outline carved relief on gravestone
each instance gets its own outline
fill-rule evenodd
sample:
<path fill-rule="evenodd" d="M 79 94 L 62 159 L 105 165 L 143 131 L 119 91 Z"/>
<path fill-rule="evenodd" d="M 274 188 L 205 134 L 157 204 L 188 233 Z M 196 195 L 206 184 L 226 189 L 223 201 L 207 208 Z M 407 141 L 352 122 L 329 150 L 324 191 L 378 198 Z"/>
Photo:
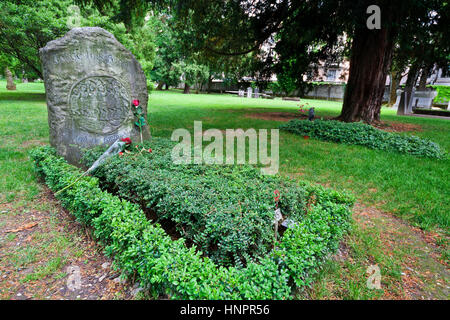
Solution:
<path fill-rule="evenodd" d="M 105 134 L 116 131 L 127 119 L 130 99 L 128 92 L 122 84 L 117 80 L 111 77 L 103 76 L 88 77 L 76 83 L 72 89 L 69 97 L 70 111 L 76 125 L 81 129 L 96 134 Z"/>
<path fill-rule="evenodd" d="M 49 42 L 40 52 L 47 98 L 48 116 L 50 131 L 50 143 L 57 149 L 58 153 L 66 158 L 70 163 L 77 164 L 82 154 L 82 149 L 102 144 L 110 145 L 119 138 L 129 137 L 136 142 L 140 141 L 139 129 L 134 123 L 132 100 L 138 99 L 146 117 L 148 96 L 145 76 L 140 65 L 133 55 L 108 32 L 104 29 L 93 27 L 71 29 L 63 38 Z M 143 134 L 144 140 L 150 136 L 148 126 L 144 126 Z"/>

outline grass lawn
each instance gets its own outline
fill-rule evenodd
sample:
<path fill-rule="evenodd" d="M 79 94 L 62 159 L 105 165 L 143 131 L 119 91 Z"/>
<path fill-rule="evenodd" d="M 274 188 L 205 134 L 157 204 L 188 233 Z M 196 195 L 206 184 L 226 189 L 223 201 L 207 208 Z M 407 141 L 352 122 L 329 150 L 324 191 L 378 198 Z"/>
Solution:
<path fill-rule="evenodd" d="M 280 132 L 280 173 L 338 188 L 350 190 L 361 200 L 368 204 L 375 205 L 413 222 L 424 228 L 435 226 L 448 230 L 450 213 L 450 160 L 441 161 L 373 150 L 358 146 L 349 146 L 315 140 L 305 140 L 290 133 Z M 288 112 L 297 113 L 297 102 L 276 100 L 249 99 L 226 95 L 211 94 L 207 95 L 184 95 L 177 92 L 155 92 L 151 94 L 149 104 L 151 130 L 154 135 L 169 137 L 175 128 L 193 128 L 193 120 L 203 120 L 203 129 L 214 128 L 222 129 L 231 128 L 276 128 L 283 122 L 254 119 L 245 116 L 250 113 L 275 112 Z M 433 119 L 414 117 L 398 117 L 393 110 L 383 108 L 381 121 L 392 121 L 418 125 L 423 129 L 412 133 L 418 136 L 431 139 L 441 145 L 445 150 L 450 151 L 450 121 L 443 119 Z M 314 100 L 303 100 L 316 108 L 317 117 L 338 116 L 341 106 L 341 102 Z"/>
<path fill-rule="evenodd" d="M 419 281 L 426 284 L 426 290 L 423 285 L 420 292 L 433 292 L 433 297 L 444 297 L 449 294 L 445 286 L 448 281 L 446 268 L 436 260 L 448 265 L 448 246 L 450 203 L 450 160 L 435 160 L 373 150 L 358 146 L 340 145 L 311 139 L 305 140 L 301 137 L 280 131 L 280 174 L 311 181 L 339 189 L 346 189 L 354 193 L 360 204 L 355 211 L 355 226 L 346 239 L 341 258 L 329 261 L 312 288 L 299 294 L 299 298 L 336 298 L 340 299 L 393 298 L 402 298 L 407 286 L 405 264 L 409 258 L 413 259 L 419 274 L 415 276 Z M 17 84 L 17 92 L 6 92 L 4 81 L 0 81 L 0 134 L 3 143 L 0 149 L 0 204 L 16 207 L 26 206 L 42 194 L 42 185 L 37 182 L 27 151 L 37 144 L 48 143 L 48 126 L 43 83 Z M 211 128 L 225 129 L 230 128 L 276 128 L 283 122 L 249 117 L 251 113 L 280 112 L 297 113 L 297 102 L 280 100 L 249 99 L 217 94 L 195 94 L 185 95 L 177 91 L 158 92 L 153 91 L 149 100 L 149 121 L 152 135 L 170 137 L 174 129 L 181 128 L 193 129 L 194 120 L 203 120 L 203 130 Z M 416 130 L 405 133 L 431 139 L 450 152 L 450 120 L 413 117 L 398 117 L 393 110 L 382 108 L 382 121 L 403 123 L 415 125 Z M 314 100 L 303 100 L 316 108 L 316 116 L 326 117 L 339 115 L 341 102 Z M 384 290 L 369 290 L 366 285 L 367 276 L 366 269 L 369 264 L 378 264 L 382 271 Z M 412 228 L 403 221 L 419 227 L 436 236 L 434 241 L 438 257 L 425 256 L 424 248 L 427 244 L 420 235 L 424 232 L 416 229 L 411 236 Z M 444 288 L 427 278 L 426 271 L 444 274 Z M 398 216 L 401 220 L 385 215 L 382 211 Z"/>

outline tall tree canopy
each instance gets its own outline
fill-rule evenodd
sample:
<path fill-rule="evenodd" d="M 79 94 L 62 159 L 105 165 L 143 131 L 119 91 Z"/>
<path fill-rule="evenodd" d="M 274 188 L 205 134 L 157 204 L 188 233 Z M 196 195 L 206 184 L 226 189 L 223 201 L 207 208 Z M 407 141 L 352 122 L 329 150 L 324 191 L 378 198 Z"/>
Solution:
<path fill-rule="evenodd" d="M 0 50 L 2 54 L 1 64 L 7 66 L 19 76 L 23 71 L 28 78 L 42 78 L 41 65 L 39 54 L 39 49 L 45 46 L 47 42 L 62 36 L 73 26 L 99 26 L 113 33 L 116 38 L 136 55 L 147 73 L 152 69 L 155 49 L 153 45 L 151 33 L 142 34 L 149 30 L 141 27 L 137 32 L 129 33 L 123 22 L 116 22 L 114 13 L 112 8 L 105 8 L 101 13 L 97 8 L 90 5 L 85 5 L 82 10 L 73 7 L 74 0 L 54 0 L 50 1 L 22 0 L 1 0 L 0 5 Z"/>
<path fill-rule="evenodd" d="M 434 6 L 435 10 L 431 10 L 427 7 L 418 8 L 409 19 L 417 23 L 406 23 L 400 26 L 400 30 L 394 53 L 394 68 L 398 71 L 403 71 L 408 69 L 408 75 L 405 88 L 407 94 L 406 104 L 409 104 L 412 91 L 420 75 L 420 79 L 419 90 L 425 90 L 426 81 L 433 67 L 446 69 L 449 67 L 450 49 L 450 37 L 449 33 L 450 17 L 450 8 L 449 3 L 438 1 Z M 399 105 L 398 113 L 402 114 L 405 112 L 403 103 Z"/>
<path fill-rule="evenodd" d="M 67 9 L 71 2 L 67 0 L 59 0 L 55 2 L 26 0 L 20 1 L 6 0 L 0 2 L 0 50 L 4 56 L 9 56 L 13 60 L 19 60 L 23 67 L 33 78 L 42 77 L 38 50 L 42 47 L 49 41 L 58 37 L 68 30 L 66 23 L 68 14 Z"/>
<path fill-rule="evenodd" d="M 442 26 L 443 17 L 448 17 L 448 1 L 436 0 L 309 0 L 287 1 L 271 0 L 259 1 L 235 0 L 76 0 L 86 6 L 95 5 L 101 14 L 108 12 L 112 13 L 111 19 L 115 22 L 123 21 L 128 31 L 137 30 L 145 24 L 145 17 L 149 11 L 163 8 L 170 18 L 174 32 L 173 42 L 179 46 L 186 63 L 192 61 L 199 64 L 217 65 L 218 61 L 233 61 L 233 57 L 252 57 L 252 72 L 261 80 L 268 79 L 270 75 L 276 74 L 282 86 L 289 87 L 305 88 L 303 78 L 312 64 L 343 51 L 350 57 L 350 70 L 340 119 L 344 121 L 360 121 L 371 122 L 379 120 L 382 100 L 388 71 L 391 65 L 395 44 L 409 39 L 413 42 L 435 35 L 432 31 L 435 25 Z M 373 13 L 367 9 L 375 5 L 380 9 L 380 25 L 375 28 L 369 28 L 367 22 Z M 448 28 L 440 27 L 441 39 L 450 39 Z M 431 42 L 417 41 L 427 47 Z M 439 41 L 442 45 L 447 46 L 449 41 Z M 155 70 L 161 70 L 156 61 Z M 423 29 L 429 29 L 429 34 L 424 33 Z"/>

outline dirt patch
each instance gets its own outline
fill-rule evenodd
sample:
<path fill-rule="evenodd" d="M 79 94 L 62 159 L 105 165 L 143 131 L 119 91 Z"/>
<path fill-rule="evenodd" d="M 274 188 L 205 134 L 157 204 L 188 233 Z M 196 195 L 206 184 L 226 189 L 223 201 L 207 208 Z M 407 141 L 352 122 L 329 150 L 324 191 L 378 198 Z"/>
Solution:
<path fill-rule="evenodd" d="M 20 147 L 25 149 L 31 147 L 40 146 L 48 144 L 49 143 L 39 140 L 33 139 L 23 142 L 20 146 Z"/>
<path fill-rule="evenodd" d="M 16 207 L 13 203 L 0 203 L 0 299 L 21 300 L 40 299 L 59 300 L 74 299 L 87 300 L 110 299 L 132 299 L 139 289 L 137 286 L 123 281 L 119 278 L 120 273 L 112 268 L 112 260 L 102 255 L 103 248 L 92 239 L 90 231 L 83 228 L 70 214 L 60 207 L 49 189 L 45 187 L 39 198 L 32 201 L 27 201 L 25 205 Z M 32 224 L 33 228 L 25 228 Z M 5 232 L 12 230 L 16 232 Z"/>
<path fill-rule="evenodd" d="M 281 121 L 286 122 L 292 120 L 292 119 L 307 120 L 307 116 L 303 114 L 296 113 L 290 112 L 265 112 L 259 113 L 246 113 L 244 116 L 248 118 L 271 121 Z M 407 123 L 397 122 L 390 122 L 382 122 L 374 123 L 373 126 L 379 129 L 390 132 L 400 132 L 421 131 L 422 127 L 420 125 Z M 333 120 L 334 117 L 325 116 L 325 117 L 318 116 L 315 118 L 319 118 L 325 120 Z"/>
<path fill-rule="evenodd" d="M 392 132 L 402 132 L 417 131 L 421 131 L 422 127 L 419 125 L 407 123 L 395 122 L 380 122 L 373 125 L 375 127 L 382 130 Z"/>
<path fill-rule="evenodd" d="M 280 112 L 264 112 L 262 113 L 249 113 L 245 114 L 245 118 L 250 118 L 263 120 L 274 121 L 288 121 L 294 119 L 303 119 L 303 117 L 300 117 L 300 115 L 296 113 Z"/>
<path fill-rule="evenodd" d="M 383 247 L 382 249 L 386 256 L 395 258 L 399 251 L 404 253 L 404 257 L 400 260 L 401 268 L 401 284 L 403 295 L 400 299 L 448 299 L 450 293 L 448 283 L 450 276 L 450 271 L 446 262 L 442 260 L 437 243 L 444 235 L 440 235 L 434 232 L 427 232 L 411 226 L 401 219 L 372 207 L 366 207 L 360 204 L 356 204 L 354 210 L 353 217 L 358 224 L 363 228 L 375 228 L 378 230 Z M 388 299 L 392 298 L 389 292 L 385 292 L 383 298 Z"/>

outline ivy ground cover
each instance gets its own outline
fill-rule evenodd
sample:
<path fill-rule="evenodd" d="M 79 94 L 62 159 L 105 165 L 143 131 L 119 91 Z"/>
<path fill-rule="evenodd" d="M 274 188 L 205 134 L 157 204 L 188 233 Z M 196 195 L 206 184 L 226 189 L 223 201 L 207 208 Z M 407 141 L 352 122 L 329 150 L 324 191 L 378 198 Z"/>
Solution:
<path fill-rule="evenodd" d="M 432 141 L 414 136 L 383 131 L 367 124 L 361 122 L 349 123 L 331 120 L 322 120 L 308 121 L 294 119 L 280 126 L 280 129 L 299 135 L 308 136 L 321 140 L 352 145 L 359 145 L 374 149 L 403 153 L 415 156 L 442 159 L 446 158 L 446 152 L 437 144 Z"/>

